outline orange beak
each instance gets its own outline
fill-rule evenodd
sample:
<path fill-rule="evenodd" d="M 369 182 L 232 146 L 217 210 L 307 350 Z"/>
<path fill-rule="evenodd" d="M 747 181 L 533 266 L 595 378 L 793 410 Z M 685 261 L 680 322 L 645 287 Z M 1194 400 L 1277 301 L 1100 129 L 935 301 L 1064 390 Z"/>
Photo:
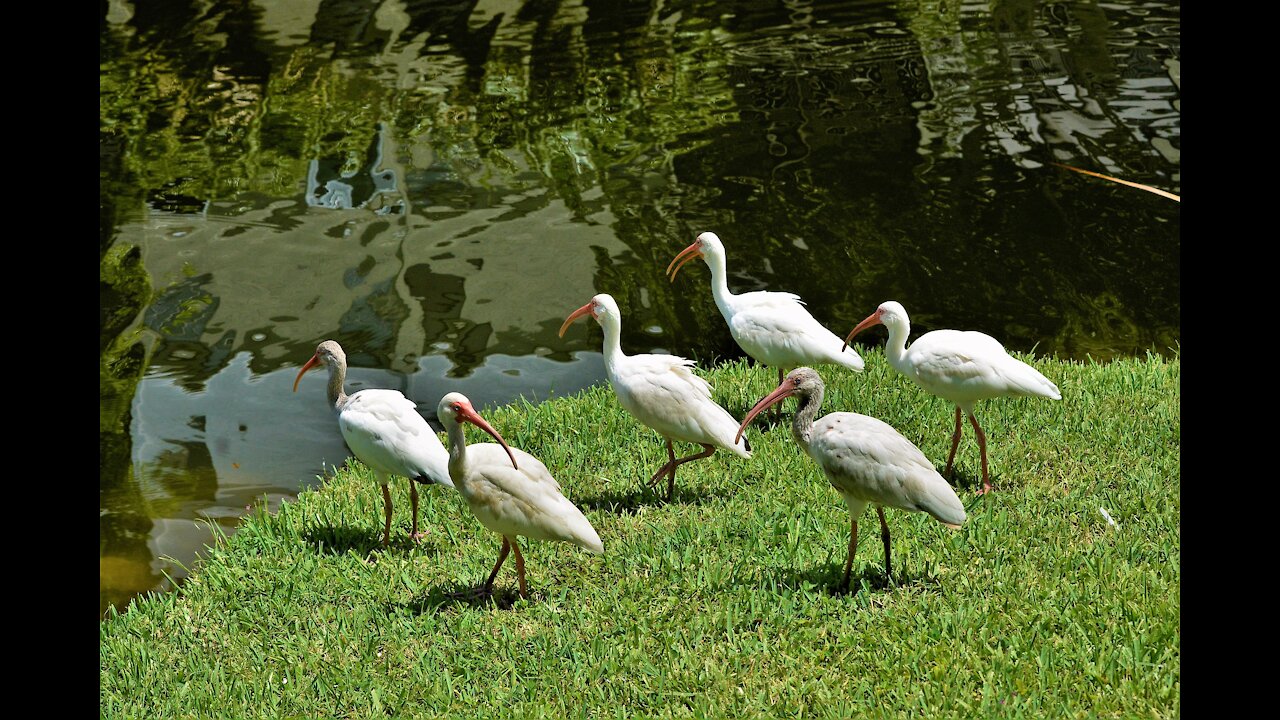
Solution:
<path fill-rule="evenodd" d="M 559 330 L 559 337 L 563 337 L 568 327 L 578 318 L 588 314 L 592 314 L 593 302 L 590 302 L 571 313 L 566 319 Z"/>
<path fill-rule="evenodd" d="M 792 395 L 796 389 L 790 379 L 786 378 L 775 390 L 757 403 L 749 412 L 739 427 L 734 441 L 735 445 L 741 437 L 745 429 L 760 412 L 774 404 Z"/>
<path fill-rule="evenodd" d="M 483 430 L 491 436 L 505 449 L 511 460 L 514 468 L 518 469 L 514 455 L 511 449 L 497 431 L 486 421 L 480 416 L 476 412 L 469 404 L 460 404 L 459 408 L 456 410 L 457 418 L 460 422 L 470 422 Z"/>
<path fill-rule="evenodd" d="M 293 387 L 293 391 L 296 392 L 301 378 L 308 370 L 320 364 L 319 355 L 313 355 L 311 359 L 302 367 L 295 379 Z"/>
<path fill-rule="evenodd" d="M 880 324 L 880 312 L 878 308 L 877 311 L 873 313 L 854 328 L 846 338 L 841 349 L 841 353 L 849 345 L 853 337 L 863 330 L 876 324 Z"/>
<path fill-rule="evenodd" d="M 695 258 L 703 257 L 698 242 L 694 242 L 678 254 L 669 264 L 666 271 L 671 281 L 673 281 L 680 268 L 689 261 Z"/>

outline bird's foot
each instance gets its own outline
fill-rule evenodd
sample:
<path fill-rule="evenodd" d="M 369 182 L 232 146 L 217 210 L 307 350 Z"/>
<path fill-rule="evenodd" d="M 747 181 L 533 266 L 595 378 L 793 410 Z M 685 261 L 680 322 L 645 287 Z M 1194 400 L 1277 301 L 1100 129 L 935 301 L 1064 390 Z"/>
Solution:
<path fill-rule="evenodd" d="M 413 532 L 409 534 L 410 540 L 414 542 L 419 542 L 423 540 L 427 537 L 427 531 L 419 531 L 417 532 Z"/>
<path fill-rule="evenodd" d="M 669 463 L 661 468 L 647 481 L 647 485 L 654 486 L 658 481 L 669 473 L 670 469 L 670 463 Z"/>
<path fill-rule="evenodd" d="M 976 491 L 976 495 L 984 495 L 988 493 L 993 492 L 993 488 L 989 483 Z"/>

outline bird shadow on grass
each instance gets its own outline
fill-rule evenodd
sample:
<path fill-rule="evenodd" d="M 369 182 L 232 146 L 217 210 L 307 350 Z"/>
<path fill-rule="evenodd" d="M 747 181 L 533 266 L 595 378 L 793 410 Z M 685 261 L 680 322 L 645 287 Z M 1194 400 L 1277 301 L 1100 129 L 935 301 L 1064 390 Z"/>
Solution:
<path fill-rule="evenodd" d="M 397 533 L 394 527 L 389 545 L 384 548 L 381 541 L 382 532 L 347 525 L 313 527 L 300 534 L 307 546 L 321 554 L 336 555 L 344 555 L 353 552 L 362 555 L 368 556 L 381 552 L 405 552 L 415 550 L 429 556 L 435 556 L 439 550 L 429 534 L 423 541 L 415 542 L 409 538 L 407 530 Z"/>
<path fill-rule="evenodd" d="M 973 473 L 963 472 L 957 465 L 949 478 L 945 472 L 945 464 L 935 464 L 935 469 L 958 494 L 964 492 L 973 493 L 978 499 L 983 496 L 977 493 L 982 489 L 983 485 L 980 471 Z M 993 492 L 1001 489 L 997 481 L 998 477 L 993 471 L 991 475 L 992 487 Z M 961 500 L 967 503 L 966 498 Z"/>
<path fill-rule="evenodd" d="M 898 588 L 914 588 L 919 589 L 940 588 L 940 583 L 936 577 L 915 572 L 910 569 L 895 568 L 892 579 L 886 577 L 883 566 L 869 566 L 860 571 L 855 570 L 851 573 L 848 588 L 843 585 L 844 566 L 842 561 L 808 568 L 775 567 L 762 569 L 758 580 L 754 580 L 755 584 L 773 585 L 795 591 L 820 591 L 830 596 L 854 596 L 864 589 L 876 592 L 884 591 L 891 592 Z M 737 585 L 747 584 L 754 581 L 744 578 L 731 583 Z"/>
<path fill-rule="evenodd" d="M 474 609 L 496 608 L 500 610 L 511 610 L 521 597 L 515 587 L 503 587 L 496 584 L 491 592 L 485 593 L 479 587 L 454 583 L 439 586 L 407 602 L 389 604 L 389 609 L 401 609 L 409 611 L 415 615 L 436 614 L 454 607 L 466 607 Z M 540 596 L 535 592 L 531 592 L 530 602 L 536 601 Z"/>
<path fill-rule="evenodd" d="M 701 505 L 710 500 L 728 497 L 729 493 L 720 491 L 710 492 L 700 492 L 695 489 L 685 488 L 680 485 L 680 479 L 678 475 L 672 499 L 668 501 L 665 497 L 666 479 L 661 480 L 654 486 L 648 486 L 641 481 L 640 485 L 624 493 L 610 492 L 576 500 L 575 503 L 583 510 L 603 510 L 620 514 L 635 515 L 642 506 L 648 505 L 658 507 L 665 505 Z"/>

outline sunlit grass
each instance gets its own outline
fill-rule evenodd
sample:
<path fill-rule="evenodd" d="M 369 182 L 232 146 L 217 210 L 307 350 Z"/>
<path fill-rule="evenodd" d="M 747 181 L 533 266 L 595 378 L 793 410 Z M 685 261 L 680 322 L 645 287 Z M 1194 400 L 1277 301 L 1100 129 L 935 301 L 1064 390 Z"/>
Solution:
<path fill-rule="evenodd" d="M 749 462 L 724 453 L 681 467 L 670 504 L 642 484 L 667 457 L 661 438 L 621 411 L 607 386 L 539 405 L 521 404 L 482 412 L 510 443 L 541 457 L 598 530 L 607 551 L 598 557 L 569 545 L 523 541 L 532 598 L 519 600 L 512 561 L 502 569 L 492 601 L 463 600 L 459 594 L 485 580 L 501 540 L 481 526 L 455 492 L 425 489 L 421 523 L 430 536 L 415 547 L 408 540 L 408 488 L 397 480 L 392 547 L 381 550 L 381 494 L 367 469 L 344 470 L 272 515 L 256 512 L 173 593 L 146 596 L 100 623 L 102 715 L 123 717 L 650 716 L 1176 717 L 1180 702 L 1180 360 L 1151 357 L 1099 365 L 1026 358 L 1060 386 L 1064 400 L 1006 399 L 979 404 L 996 492 L 982 498 L 977 443 L 968 431 L 957 455 L 959 493 L 970 513 L 962 531 L 949 531 L 922 514 L 887 511 L 893 538 L 895 584 L 886 585 L 875 516 L 868 514 L 853 571 L 854 593 L 833 592 L 842 574 L 849 525 L 846 507 L 782 426 L 755 425 L 748 433 L 756 454 Z M 880 417 L 899 429 L 941 467 L 948 451 L 953 410 L 889 369 L 882 352 L 872 350 L 864 374 L 820 369 L 829 386 L 823 412 L 850 410 Z M 733 362 L 709 373 L 717 399 L 738 417 L 776 384 L 776 371 Z"/>

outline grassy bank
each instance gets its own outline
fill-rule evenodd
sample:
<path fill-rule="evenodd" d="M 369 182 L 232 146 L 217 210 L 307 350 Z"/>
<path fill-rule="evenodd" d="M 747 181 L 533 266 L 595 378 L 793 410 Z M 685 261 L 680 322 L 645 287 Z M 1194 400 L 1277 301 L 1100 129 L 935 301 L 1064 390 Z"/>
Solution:
<path fill-rule="evenodd" d="M 381 494 L 365 468 L 345 469 L 273 514 L 255 513 L 174 593 L 146 597 L 100 623 L 101 714 L 114 717 L 655 716 L 1176 717 L 1180 702 L 1180 361 L 1153 357 L 1100 364 L 1029 360 L 1061 387 L 1064 400 L 1004 399 L 979 405 L 996 492 L 983 497 L 977 444 L 969 427 L 957 455 L 957 483 L 969 517 L 961 531 L 949 531 L 923 514 L 888 510 L 896 583 L 886 586 L 875 514 L 866 515 L 853 572 L 854 593 L 835 593 L 848 541 L 848 512 L 836 493 L 790 438 L 789 427 L 756 425 L 748 432 L 756 454 L 749 462 L 723 453 L 681 467 L 670 504 L 642 484 L 667 457 L 661 438 L 621 411 L 607 385 L 563 400 L 481 411 L 509 442 L 540 457 L 599 531 L 606 553 L 596 557 L 569 545 L 523 541 L 532 598 L 517 598 L 513 560 L 503 567 L 492 601 L 468 600 L 461 592 L 485 580 L 501 540 L 481 526 L 456 493 L 431 487 L 423 495 L 422 524 L 430 536 L 416 546 L 406 540 L 410 508 L 404 479 L 393 482 L 396 515 L 391 548 L 381 549 Z M 941 467 L 949 447 L 953 408 L 908 383 L 873 350 L 863 374 L 823 370 L 829 388 L 822 413 L 845 409 L 879 417 L 899 429 Z M 708 373 L 717 399 L 739 418 L 776 384 L 776 371 L 733 363 Z"/>

